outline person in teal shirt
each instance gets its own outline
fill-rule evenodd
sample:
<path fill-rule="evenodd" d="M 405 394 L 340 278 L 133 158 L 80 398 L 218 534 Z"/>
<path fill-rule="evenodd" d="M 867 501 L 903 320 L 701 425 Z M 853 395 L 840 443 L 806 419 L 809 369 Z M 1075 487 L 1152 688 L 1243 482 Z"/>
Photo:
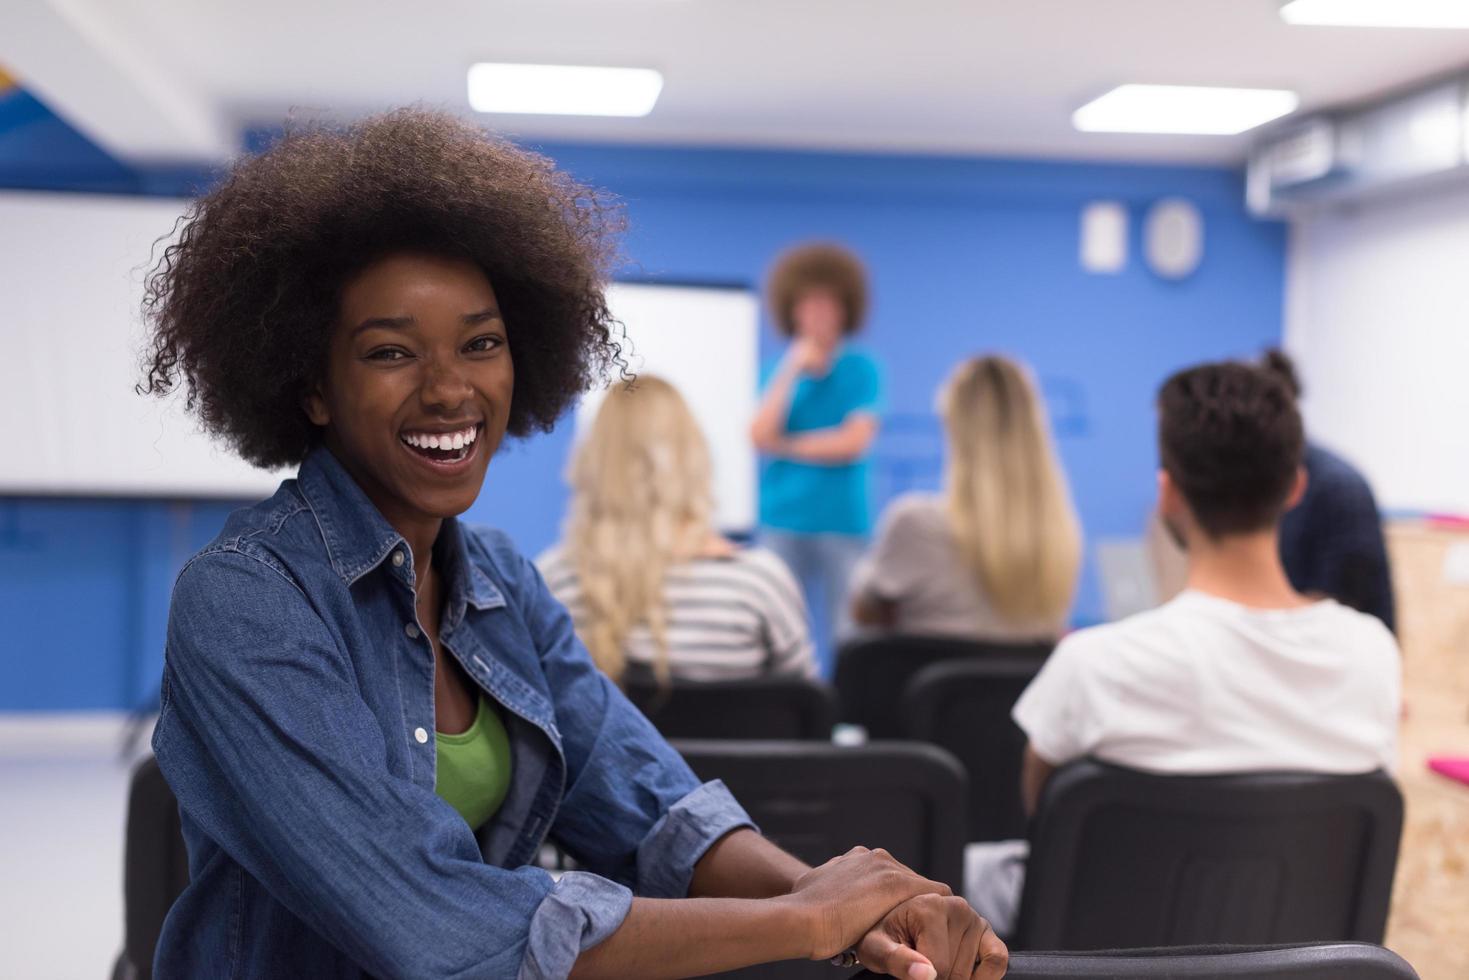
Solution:
<path fill-rule="evenodd" d="M 763 458 L 759 486 L 760 533 L 763 542 L 785 560 L 802 585 L 811 611 L 823 673 L 830 677 L 834 664 L 833 647 L 850 625 L 845 602 L 848 582 L 872 527 L 868 457 L 883 409 L 882 374 L 873 358 L 848 342 L 861 327 L 867 307 L 866 273 L 859 259 L 846 248 L 824 242 L 793 247 L 777 260 L 767 290 L 778 331 L 792 340 L 782 357 L 765 371 L 761 398 L 750 434 Z"/>

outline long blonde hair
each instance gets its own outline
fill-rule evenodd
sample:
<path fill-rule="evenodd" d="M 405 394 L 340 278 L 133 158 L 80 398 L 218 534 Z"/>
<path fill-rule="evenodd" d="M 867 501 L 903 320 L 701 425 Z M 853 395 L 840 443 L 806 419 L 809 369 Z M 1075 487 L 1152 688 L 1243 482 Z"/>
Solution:
<path fill-rule="evenodd" d="M 667 567 L 698 555 L 712 533 L 713 500 L 710 455 L 704 436 L 682 397 L 672 385 L 659 378 L 641 374 L 631 386 L 617 385 L 608 392 L 592 426 L 574 452 L 569 471 L 572 499 L 564 535 L 568 556 L 578 574 L 586 604 L 586 617 L 577 630 L 601 671 L 619 682 L 628 664 L 624 644 L 633 628 L 645 623 L 653 637 L 656 654 L 654 670 L 660 680 L 668 679 L 664 578 Z"/>
<path fill-rule="evenodd" d="M 939 407 L 947 430 L 946 508 L 961 556 L 994 610 L 1005 619 L 1020 624 L 1052 622 L 1063 618 L 1074 596 L 1081 555 L 1081 530 L 1064 474 L 1057 458 L 1044 408 L 1026 370 L 1006 357 L 991 355 L 969 359 L 953 372 L 940 394 Z"/>

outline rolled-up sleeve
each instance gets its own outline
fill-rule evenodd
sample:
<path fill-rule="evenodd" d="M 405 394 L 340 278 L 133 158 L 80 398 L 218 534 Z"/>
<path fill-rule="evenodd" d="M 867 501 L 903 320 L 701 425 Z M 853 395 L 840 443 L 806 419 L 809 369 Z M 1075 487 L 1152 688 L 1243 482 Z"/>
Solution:
<path fill-rule="evenodd" d="M 550 980 L 567 976 L 579 953 L 600 943 L 619 928 L 631 905 L 632 890 L 597 874 L 568 871 L 538 908 L 531 924 L 528 946 L 520 975 L 521 980 Z M 638 849 L 639 893 L 647 897 L 685 897 L 695 864 L 715 841 L 731 830 L 749 824 L 749 818 L 720 781 L 702 784 L 668 810 L 655 824 Z"/>
<path fill-rule="evenodd" d="M 521 558 L 517 595 L 521 596 L 553 696 L 567 769 L 568 786 L 551 834 L 583 867 L 628 886 L 644 897 L 685 898 L 696 864 L 716 841 L 735 829 L 755 825 L 721 782 L 702 783 L 638 709 L 598 670 L 575 634 L 570 617 L 546 588 L 535 568 Z"/>
<path fill-rule="evenodd" d="M 682 897 L 687 896 L 695 865 L 716 841 L 734 829 L 753 826 L 750 818 L 721 781 L 715 780 L 701 785 L 675 804 L 658 821 L 638 848 L 639 886 L 642 893 L 657 897 Z"/>
<path fill-rule="evenodd" d="M 633 894 L 628 888 L 597 875 L 581 872 L 566 872 L 541 903 L 531 921 L 526 951 L 519 974 L 520 980 L 559 980 L 568 976 L 580 952 L 602 942 L 618 929 L 629 911 Z"/>

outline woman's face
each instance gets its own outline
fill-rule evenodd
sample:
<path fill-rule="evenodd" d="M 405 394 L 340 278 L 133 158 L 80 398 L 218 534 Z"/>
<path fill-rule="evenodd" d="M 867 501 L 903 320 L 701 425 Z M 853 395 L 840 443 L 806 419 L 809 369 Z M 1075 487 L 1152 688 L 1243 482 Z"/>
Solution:
<path fill-rule="evenodd" d="M 488 462 L 503 438 L 511 405 L 514 373 L 508 338 L 491 283 L 480 268 L 469 260 L 414 254 L 394 254 L 374 262 L 345 284 L 328 353 L 326 377 L 306 403 L 312 422 L 325 427 L 325 442 L 391 524 L 452 517 L 466 511 L 479 495 Z"/>
<path fill-rule="evenodd" d="M 824 288 L 810 288 L 798 295 L 792 309 L 792 317 L 796 336 L 813 344 L 823 351 L 833 350 L 839 343 L 844 333 L 845 310 L 841 300 L 834 291 Z"/>

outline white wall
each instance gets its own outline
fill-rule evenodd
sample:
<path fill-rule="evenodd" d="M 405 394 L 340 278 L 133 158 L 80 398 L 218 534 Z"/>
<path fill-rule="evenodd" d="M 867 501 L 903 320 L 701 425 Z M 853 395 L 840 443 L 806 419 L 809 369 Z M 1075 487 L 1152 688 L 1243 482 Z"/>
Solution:
<path fill-rule="evenodd" d="M 1304 414 L 1310 437 L 1355 461 L 1371 482 L 1384 509 L 1469 515 L 1469 188 L 1456 187 L 1296 220 L 1292 228 L 1288 254 L 1285 347 L 1297 360 L 1305 387 Z"/>

